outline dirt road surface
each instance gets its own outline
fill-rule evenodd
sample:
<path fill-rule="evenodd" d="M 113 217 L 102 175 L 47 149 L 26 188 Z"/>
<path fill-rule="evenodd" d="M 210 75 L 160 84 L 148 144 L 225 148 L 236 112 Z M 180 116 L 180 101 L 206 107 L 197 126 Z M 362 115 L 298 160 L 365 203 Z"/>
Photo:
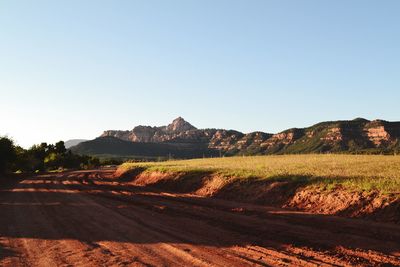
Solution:
<path fill-rule="evenodd" d="M 25 179 L 11 188 L 3 188 L 0 193 L 0 266 L 277 266 L 400 266 L 400 226 L 360 220 L 310 214 L 214 199 L 202 198 L 190 195 L 172 194 L 131 186 L 112 178 L 112 171 L 84 171 L 42 175 Z"/>

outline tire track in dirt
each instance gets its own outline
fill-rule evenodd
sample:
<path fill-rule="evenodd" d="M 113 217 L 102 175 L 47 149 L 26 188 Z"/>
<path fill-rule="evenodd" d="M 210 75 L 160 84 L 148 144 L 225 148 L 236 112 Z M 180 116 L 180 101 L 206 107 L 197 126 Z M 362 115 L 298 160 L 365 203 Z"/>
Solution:
<path fill-rule="evenodd" d="M 297 238 L 295 234 L 300 234 L 302 230 L 296 229 L 297 230 L 291 233 L 290 232 L 290 231 L 283 236 L 280 234 L 278 239 L 282 240 L 283 239 L 291 239 L 292 241 L 297 239 L 297 243 L 304 243 L 306 239 L 302 241 Z M 223 224 L 225 223 L 225 229 L 229 229 L 236 230 L 239 228 L 247 228 L 249 227 L 245 225 L 246 221 L 244 221 L 244 224 L 236 225 L 235 224 L 231 225 L 226 224 L 226 222 L 227 221 L 222 221 L 222 225 Z M 275 229 L 268 230 L 264 228 L 258 229 L 255 226 L 254 228 L 251 232 L 255 234 L 262 232 L 267 232 L 267 230 L 269 234 L 279 233 L 277 232 L 280 232 Z M 203 213 L 208 215 L 209 216 L 205 215 L 197 216 L 198 219 L 205 221 L 210 221 L 210 211 L 207 211 Z M 172 212 L 174 216 L 183 216 L 187 215 L 187 214 L 186 210 L 182 212 Z M 252 240 L 252 242 L 261 242 L 262 244 L 262 241 L 256 241 L 256 239 L 247 232 L 247 238 L 248 240 Z M 394 257 L 390 257 L 386 260 L 389 260 L 389 262 L 396 262 L 396 259 Z M 375 255 L 382 259 L 376 263 L 382 262 L 386 261 L 380 257 L 378 253 L 375 253 Z M 319 242 L 315 245 L 323 248 L 324 244 Z M 134 200 L 135 204 L 140 204 L 138 205 L 143 206 L 143 202 L 139 203 L 136 199 L 135 202 Z M 343 258 L 351 258 L 351 256 L 349 255 L 342 255 Z M 156 203 L 151 203 L 151 204 L 147 203 L 150 209 L 152 204 L 153 206 Z M 196 218 L 193 214 L 189 213 L 189 217 Z M 337 256 L 341 253 L 338 252 L 342 250 L 338 250 L 336 253 L 336 257 Z M 321 234 L 325 235 L 330 233 L 329 232 L 324 232 Z M 360 261 L 360 255 L 357 256 L 357 261 Z M 363 242 L 370 242 L 370 240 L 363 240 Z M 168 206 L 170 207 L 173 205 L 168 205 L 168 203 L 164 203 Z M 269 226 L 273 226 L 273 223 L 270 223 Z M 215 221 L 213 221 L 212 225 L 215 225 Z M 371 255 L 369 255 L 369 258 L 371 258 Z M 302 257 L 300 256 L 296 256 L 300 258 Z M 323 261 L 319 262 L 323 264 Z M 111 196 L 107 196 L 108 198 Z M 326 254 L 324 257 L 326 258 Z M 306 258 L 307 260 L 307 257 L 303 257 Z M 307 242 L 310 243 L 310 241 Z M 369 254 L 371 254 L 370 251 Z"/>

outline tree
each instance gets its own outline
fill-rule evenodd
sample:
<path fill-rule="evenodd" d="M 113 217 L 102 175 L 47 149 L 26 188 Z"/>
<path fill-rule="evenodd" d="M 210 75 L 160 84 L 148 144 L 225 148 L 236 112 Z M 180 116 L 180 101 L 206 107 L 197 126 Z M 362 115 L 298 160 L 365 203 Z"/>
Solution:
<path fill-rule="evenodd" d="M 55 146 L 55 152 L 58 154 L 63 154 L 67 151 L 66 150 L 65 146 L 64 141 L 60 141 L 56 143 Z"/>
<path fill-rule="evenodd" d="M 45 166 L 44 161 L 48 153 L 48 147 L 47 143 L 44 142 L 39 145 L 34 145 L 29 149 L 26 152 L 29 163 L 29 168 L 32 172 L 37 170 L 41 171 L 45 170 Z"/>
<path fill-rule="evenodd" d="M 16 153 L 14 144 L 12 140 L 6 137 L 0 137 L 0 173 L 2 173 L 6 171 L 10 168 L 10 166 L 16 158 Z"/>

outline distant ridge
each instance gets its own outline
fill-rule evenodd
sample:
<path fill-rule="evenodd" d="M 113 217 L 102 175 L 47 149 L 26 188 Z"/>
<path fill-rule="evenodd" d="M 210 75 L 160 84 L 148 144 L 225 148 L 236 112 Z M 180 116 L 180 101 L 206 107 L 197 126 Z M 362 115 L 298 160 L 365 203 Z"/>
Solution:
<path fill-rule="evenodd" d="M 400 149 L 400 122 L 390 122 L 382 120 L 371 121 L 361 118 L 350 120 L 332 121 L 322 122 L 306 128 L 294 128 L 275 134 L 260 132 L 254 132 L 246 134 L 234 130 L 216 129 L 198 129 L 180 117 L 167 126 L 156 127 L 146 126 L 137 126 L 129 131 L 112 130 L 106 131 L 97 139 L 81 143 L 71 149 L 75 152 L 85 154 L 101 154 L 147 156 L 173 156 L 179 158 L 190 158 L 202 156 L 225 155 L 225 156 L 240 155 L 291 154 L 298 153 L 397 153 Z M 120 145 L 107 145 L 107 151 L 103 150 L 105 142 L 110 142 L 111 138 L 124 141 L 124 148 Z M 145 144 L 139 149 L 133 145 L 138 143 Z M 185 153 L 180 153 L 179 147 L 185 147 Z M 126 147 L 130 147 L 128 152 Z"/>
<path fill-rule="evenodd" d="M 64 143 L 66 148 L 68 149 L 79 144 L 80 143 L 85 141 L 89 141 L 85 139 L 72 139 L 70 140 L 64 142 L 66 143 Z"/>

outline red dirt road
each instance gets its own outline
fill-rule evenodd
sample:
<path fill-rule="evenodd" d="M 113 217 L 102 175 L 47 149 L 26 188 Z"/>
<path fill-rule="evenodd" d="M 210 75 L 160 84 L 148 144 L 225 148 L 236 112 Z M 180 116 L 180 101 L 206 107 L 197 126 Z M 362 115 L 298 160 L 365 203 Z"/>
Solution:
<path fill-rule="evenodd" d="M 400 226 L 384 224 L 367 221 L 309 214 L 213 199 L 206 199 L 189 195 L 169 194 L 129 185 L 112 179 L 112 171 L 88 171 L 46 175 L 24 179 L 12 189 L 2 189 L 0 193 L 0 266 L 7 266 L 400 266 Z"/>

